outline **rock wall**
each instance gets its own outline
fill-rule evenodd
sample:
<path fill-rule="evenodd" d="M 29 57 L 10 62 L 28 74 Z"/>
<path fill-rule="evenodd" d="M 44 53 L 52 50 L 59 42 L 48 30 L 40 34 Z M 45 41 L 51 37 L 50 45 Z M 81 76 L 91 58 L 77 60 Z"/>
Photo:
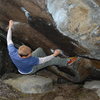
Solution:
<path fill-rule="evenodd" d="M 83 47 L 88 48 L 88 49 L 90 52 L 91 57 L 92 57 L 100 59 L 100 2 L 97 0 L 93 1 L 95 0 L 59 0 L 59 3 L 58 0 L 47 0 L 47 7 L 49 12 L 52 16 L 54 20 L 58 30 L 64 35 L 69 37 L 72 38 L 80 43 Z"/>
<path fill-rule="evenodd" d="M 100 16 L 100 9 L 99 4 L 100 4 L 98 0 L 83 0 L 63 0 L 58 2 L 58 0 L 29 0 L 31 1 L 25 0 L 21 0 L 19 1 L 15 0 L 9 1 L 11 0 L 0 0 L 0 7 L 1 11 L 0 20 L 0 27 L 5 30 L 6 30 L 6 27 L 8 24 L 9 19 L 12 19 L 16 21 L 17 22 L 21 22 L 18 24 L 24 24 L 24 26 L 20 25 L 23 27 L 17 29 L 15 28 L 18 32 L 14 34 L 17 35 L 17 34 L 22 36 L 24 38 L 28 38 L 27 36 L 23 36 L 22 35 L 22 33 L 25 35 L 24 33 L 27 32 L 27 34 L 33 33 L 30 35 L 34 34 L 40 34 L 33 29 L 29 29 L 31 28 L 27 25 L 27 19 L 26 19 L 24 14 L 21 10 L 20 8 L 23 7 L 25 7 L 31 14 L 34 17 L 38 16 L 44 19 L 50 24 L 50 23 L 56 26 L 59 31 L 65 36 L 67 36 L 74 40 L 78 42 L 78 44 L 72 41 L 70 43 L 76 47 L 77 48 L 79 48 L 74 52 L 82 54 L 82 53 L 78 52 L 78 49 L 81 49 L 86 48 L 83 50 L 89 51 L 88 53 L 88 55 L 86 51 L 85 54 L 82 50 L 83 55 L 87 55 L 89 56 L 93 58 L 98 59 L 100 58 L 100 33 L 100 20 L 99 22 Z M 53 43 L 54 41 L 47 41 L 50 39 L 45 40 L 47 39 L 45 37 L 41 35 L 39 36 L 37 35 L 37 41 L 43 42 L 43 44 L 50 43 L 49 47 L 52 47 L 57 48 L 58 46 L 58 44 L 52 44 L 51 43 L 51 42 Z M 46 42 L 44 43 L 42 39 L 41 41 L 38 37 L 43 37 Z M 40 44 L 33 41 L 32 43 L 36 43 L 33 45 L 37 46 L 35 45 L 42 46 Z M 20 39 L 27 42 L 29 40 L 25 39 Z M 62 48 L 65 52 L 68 52 L 70 50 L 66 50 Z M 20 29 L 21 30 L 21 34 L 19 33 Z M 66 47 L 67 46 L 69 45 L 65 43 Z M 62 43 L 63 41 L 64 40 L 60 41 Z M 32 36 L 33 39 L 35 37 Z M 79 46 L 80 44 L 81 46 L 81 47 Z M 28 31 L 29 30 L 31 31 Z M 57 46 L 54 46 L 55 45 Z"/>
<path fill-rule="evenodd" d="M 32 48 L 33 50 L 37 48 L 38 47 L 42 47 L 48 53 L 46 54 L 50 54 L 50 49 L 52 48 L 54 49 L 59 48 L 64 51 L 65 54 L 69 56 L 79 56 L 87 58 L 97 59 L 99 61 L 91 60 L 90 59 L 91 65 L 92 66 L 94 66 L 99 69 L 100 67 L 100 1 L 98 0 L 0 0 L 0 30 L 3 30 L 3 32 L 0 31 L 0 37 L 4 39 L 6 39 L 6 34 L 7 30 L 8 22 L 11 18 L 15 23 L 13 29 L 13 39 L 14 43 L 21 42 L 26 44 Z M 33 18 L 32 24 L 30 26 L 28 19 L 26 18 L 24 13 L 22 12 L 21 7 L 23 7 L 28 10 Z"/>
<path fill-rule="evenodd" d="M 17 34 L 24 38 L 20 39 L 21 40 L 26 42 L 26 44 L 29 40 L 28 39 L 30 35 L 34 35 L 34 37 L 32 36 L 30 37 L 36 40 L 29 39 L 34 43 L 35 48 L 42 45 L 45 49 L 47 49 L 46 46 L 54 48 L 60 47 L 60 44 L 54 43 L 54 40 L 52 41 L 42 34 L 31 28 L 27 24 L 27 19 L 26 19 L 24 14 L 21 10 L 20 8 L 23 7 L 25 7 L 31 14 L 34 17 L 38 16 L 44 19 L 49 23 L 47 24 L 52 24 L 57 27 L 58 30 L 60 31 L 59 34 L 63 34 L 65 37 L 69 37 L 77 42 L 70 41 L 70 43 L 68 44 L 74 45 L 77 50 L 73 53 L 76 53 L 80 55 L 85 55 L 96 59 L 100 59 L 100 16 L 100 11 L 99 6 L 100 4 L 98 0 L 74 0 L 63 0 L 58 2 L 58 0 L 29 0 L 31 1 L 25 0 L 21 0 L 19 1 L 15 0 L 9 1 L 11 0 L 0 0 L 0 7 L 1 11 L 0 18 L 0 27 L 5 30 L 8 24 L 8 21 L 11 19 L 16 21 L 19 27 L 14 29 L 16 32 L 15 31 L 14 36 L 18 38 Z M 66 47 L 66 48 L 64 47 L 59 48 L 62 49 L 66 52 L 70 51 L 65 49 L 67 48 L 68 45 L 68 48 L 72 48 L 65 42 L 65 44 L 64 44 L 64 40 L 59 40 L 61 43 L 67 46 Z M 39 37 L 43 38 L 43 39 L 37 38 Z M 41 42 L 41 45 L 39 45 L 39 42 Z M 81 49 L 82 53 L 79 52 Z M 30 44 L 31 44 L 31 42 L 27 43 Z M 53 34 L 50 34 L 53 36 L 54 32 Z M 28 37 L 27 35 L 28 33 Z M 82 50 L 83 48 L 83 52 Z M 84 51 L 85 49 L 85 53 Z"/>

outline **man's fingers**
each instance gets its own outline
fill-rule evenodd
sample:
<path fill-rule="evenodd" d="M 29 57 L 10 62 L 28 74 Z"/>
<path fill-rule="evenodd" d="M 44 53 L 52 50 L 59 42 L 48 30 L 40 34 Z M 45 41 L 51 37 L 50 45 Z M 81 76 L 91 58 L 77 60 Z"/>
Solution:
<path fill-rule="evenodd" d="M 9 22 L 9 26 L 12 27 L 13 25 L 13 20 L 10 20 Z"/>

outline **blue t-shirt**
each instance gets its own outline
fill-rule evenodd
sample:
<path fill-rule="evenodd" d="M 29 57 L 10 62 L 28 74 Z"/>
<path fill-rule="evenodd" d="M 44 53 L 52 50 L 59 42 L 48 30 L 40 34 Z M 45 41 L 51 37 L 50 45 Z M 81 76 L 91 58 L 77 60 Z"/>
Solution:
<path fill-rule="evenodd" d="M 18 54 L 18 48 L 17 50 L 14 46 L 14 44 L 10 44 L 9 46 L 8 44 L 8 48 L 9 54 L 13 62 L 16 66 L 18 68 L 19 72 L 23 73 L 27 73 L 26 74 L 32 71 L 32 70 L 34 66 L 39 64 L 39 58 L 37 57 L 33 57 L 33 56 L 26 58 L 21 58 Z"/>

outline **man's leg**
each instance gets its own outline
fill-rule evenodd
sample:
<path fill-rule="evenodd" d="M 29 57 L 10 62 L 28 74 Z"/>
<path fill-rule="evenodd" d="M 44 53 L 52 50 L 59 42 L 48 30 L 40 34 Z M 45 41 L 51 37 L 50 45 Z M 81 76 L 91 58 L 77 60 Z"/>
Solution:
<path fill-rule="evenodd" d="M 32 56 L 39 57 L 45 57 L 46 55 L 42 48 L 38 47 L 40 48 L 38 48 L 34 51 L 32 52 Z"/>
<path fill-rule="evenodd" d="M 56 57 L 51 60 L 45 63 L 35 66 L 33 66 L 33 72 L 30 74 L 33 74 L 38 71 L 44 68 L 49 66 L 58 65 L 59 67 L 63 67 L 66 66 L 67 68 L 67 59 L 65 58 Z"/>

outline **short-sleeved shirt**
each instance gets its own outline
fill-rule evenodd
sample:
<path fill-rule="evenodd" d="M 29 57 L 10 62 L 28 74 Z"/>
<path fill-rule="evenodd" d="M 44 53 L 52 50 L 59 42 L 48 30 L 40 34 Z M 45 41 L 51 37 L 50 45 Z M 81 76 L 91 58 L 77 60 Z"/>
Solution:
<path fill-rule="evenodd" d="M 17 68 L 19 72 L 26 74 L 32 72 L 34 66 L 39 64 L 39 59 L 40 58 L 36 57 L 31 56 L 27 58 L 21 58 L 18 54 L 18 50 L 19 49 L 15 48 L 14 44 L 9 44 L 8 47 L 9 54 L 13 62 Z"/>

